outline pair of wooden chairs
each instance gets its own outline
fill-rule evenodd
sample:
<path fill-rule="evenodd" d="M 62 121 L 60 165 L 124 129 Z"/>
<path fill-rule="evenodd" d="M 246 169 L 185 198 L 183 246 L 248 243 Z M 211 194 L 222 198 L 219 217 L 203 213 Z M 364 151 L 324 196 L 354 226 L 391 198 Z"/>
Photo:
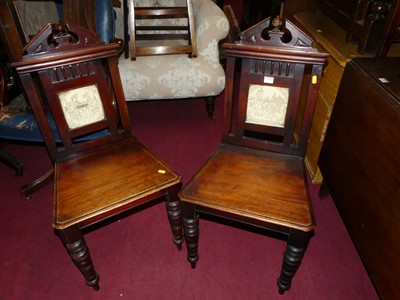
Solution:
<path fill-rule="evenodd" d="M 53 226 L 60 236 L 72 259 L 85 278 L 87 284 L 95 289 L 99 288 L 99 277 L 95 270 L 81 229 L 161 197 L 165 198 L 174 243 L 180 248 L 185 237 L 189 260 L 194 268 L 198 259 L 199 213 L 208 213 L 284 233 L 289 237 L 278 285 L 281 292 L 289 289 L 294 275 L 299 266 L 314 228 L 314 221 L 305 178 L 304 158 L 310 124 L 322 69 L 326 56 L 311 48 L 311 40 L 291 23 L 268 19 L 241 34 L 239 43 L 224 45 L 227 61 L 227 85 L 225 93 L 225 104 L 223 142 L 205 165 L 182 191 L 180 176 L 150 153 L 133 137 L 117 65 L 119 45 L 99 43 L 95 34 L 71 23 L 60 26 L 48 24 L 25 48 L 26 53 L 21 61 L 13 64 L 34 112 L 54 166 L 54 213 Z M 53 119 L 61 139 L 58 143 L 49 125 L 49 119 Z M 87 138 L 93 134 L 100 134 L 95 138 Z M 235 86 L 239 75 L 240 87 Z"/>

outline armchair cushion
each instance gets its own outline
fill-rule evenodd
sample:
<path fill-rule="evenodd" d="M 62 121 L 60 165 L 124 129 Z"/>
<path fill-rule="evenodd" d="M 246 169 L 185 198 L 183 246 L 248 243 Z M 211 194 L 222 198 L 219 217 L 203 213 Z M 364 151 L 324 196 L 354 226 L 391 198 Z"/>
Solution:
<path fill-rule="evenodd" d="M 44 142 L 34 116 L 27 105 L 23 94 L 21 94 L 15 98 L 7 105 L 0 109 L 0 138 L 3 139 L 20 141 L 27 142 Z M 61 140 L 55 127 L 54 120 L 49 119 L 49 126 L 59 142 Z"/>
<path fill-rule="evenodd" d="M 126 99 L 131 100 L 156 99 L 170 99 L 215 96 L 222 92 L 225 86 L 225 73 L 219 62 L 219 55 L 218 42 L 228 34 L 229 28 L 229 23 L 222 10 L 211 0 L 193 0 L 193 5 L 198 57 L 190 58 L 186 55 L 165 55 L 137 57 L 135 62 L 121 57 L 119 61 L 119 69 Z M 117 8 L 116 13 L 116 34 L 118 38 L 123 38 L 123 12 Z M 150 0 L 161 2 L 159 6 L 165 6 L 165 0 Z"/>

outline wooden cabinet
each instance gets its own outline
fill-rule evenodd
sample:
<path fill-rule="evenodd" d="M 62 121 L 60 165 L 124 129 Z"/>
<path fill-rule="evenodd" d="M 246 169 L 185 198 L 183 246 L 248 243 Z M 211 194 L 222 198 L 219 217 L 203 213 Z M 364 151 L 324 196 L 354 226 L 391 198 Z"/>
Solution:
<path fill-rule="evenodd" d="M 312 179 L 313 183 L 321 183 L 323 178 L 317 163 L 319 155 L 325 135 L 341 80 L 347 62 L 356 57 L 367 57 L 369 54 L 361 55 L 357 50 L 357 44 L 346 44 L 346 31 L 325 15 L 321 13 L 311 12 L 302 12 L 294 15 L 294 19 L 298 25 L 316 41 L 317 47 L 320 47 L 323 51 L 331 53 L 322 78 L 317 100 L 316 109 L 313 120 L 306 160 L 307 167 Z M 400 56 L 400 44 L 398 45 L 393 45 L 388 56 Z"/>
<path fill-rule="evenodd" d="M 400 58 L 386 58 L 377 63 L 371 58 L 356 58 L 346 66 L 319 159 L 319 164 L 326 183 L 352 239 L 379 294 L 382 299 L 400 299 L 400 154 Z"/>
<path fill-rule="evenodd" d="M 388 0 L 384 1 L 380 0 L 317 0 L 317 7 L 338 24 L 347 32 L 346 41 L 350 43 L 357 43 L 358 52 L 376 54 L 380 57 L 385 57 L 393 41 L 400 42 L 400 0 Z"/>

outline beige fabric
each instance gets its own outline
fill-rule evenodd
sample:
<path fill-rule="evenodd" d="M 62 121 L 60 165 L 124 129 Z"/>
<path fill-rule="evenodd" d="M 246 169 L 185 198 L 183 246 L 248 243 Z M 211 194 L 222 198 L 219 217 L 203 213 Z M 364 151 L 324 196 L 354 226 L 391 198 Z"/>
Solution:
<path fill-rule="evenodd" d="M 219 62 L 218 42 L 228 34 L 230 24 L 220 8 L 210 0 L 193 0 L 193 8 L 194 14 L 198 56 L 190 59 L 187 55 L 167 55 L 139 57 L 134 62 L 121 56 L 119 63 L 119 67 L 126 100 L 163 99 L 167 99 L 201 97 L 217 95 L 222 92 L 225 86 L 225 73 Z M 117 9 L 116 34 L 119 38 L 123 38 L 123 12 Z M 170 2 L 172 0 L 143 0 L 142 5 L 152 5 L 167 6 L 166 1 Z"/>

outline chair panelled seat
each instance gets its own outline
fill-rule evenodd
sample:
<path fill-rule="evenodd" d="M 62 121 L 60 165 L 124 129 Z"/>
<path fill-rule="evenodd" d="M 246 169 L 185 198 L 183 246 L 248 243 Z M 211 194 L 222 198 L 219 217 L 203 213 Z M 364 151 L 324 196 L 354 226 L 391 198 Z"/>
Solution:
<path fill-rule="evenodd" d="M 312 209 L 306 190 L 304 163 L 302 158 L 285 154 L 269 152 L 222 143 L 212 155 L 203 168 L 196 175 L 194 180 L 190 181 L 180 195 L 183 200 L 202 207 L 202 209 L 209 209 L 224 210 L 222 215 L 231 214 L 238 215 L 244 220 L 257 220 L 279 226 L 290 227 L 305 231 L 314 230 L 314 220 L 311 214 L 306 213 Z"/>
<path fill-rule="evenodd" d="M 135 207 L 146 202 L 149 195 L 153 198 L 158 194 L 160 198 L 166 189 L 179 183 L 180 178 L 177 174 L 138 143 L 136 139 L 132 138 L 119 144 L 108 147 L 86 155 L 80 156 L 74 160 L 57 162 L 55 166 L 55 182 L 54 227 L 59 230 L 78 223 L 83 227 L 87 224 L 91 224 L 95 220 L 100 220 L 103 215 L 107 216 L 110 211 L 117 211 Z M 124 167 L 124 172 L 120 172 L 122 163 Z M 109 174 L 114 174 L 111 183 Z M 115 188 L 111 187 L 114 183 Z"/>

